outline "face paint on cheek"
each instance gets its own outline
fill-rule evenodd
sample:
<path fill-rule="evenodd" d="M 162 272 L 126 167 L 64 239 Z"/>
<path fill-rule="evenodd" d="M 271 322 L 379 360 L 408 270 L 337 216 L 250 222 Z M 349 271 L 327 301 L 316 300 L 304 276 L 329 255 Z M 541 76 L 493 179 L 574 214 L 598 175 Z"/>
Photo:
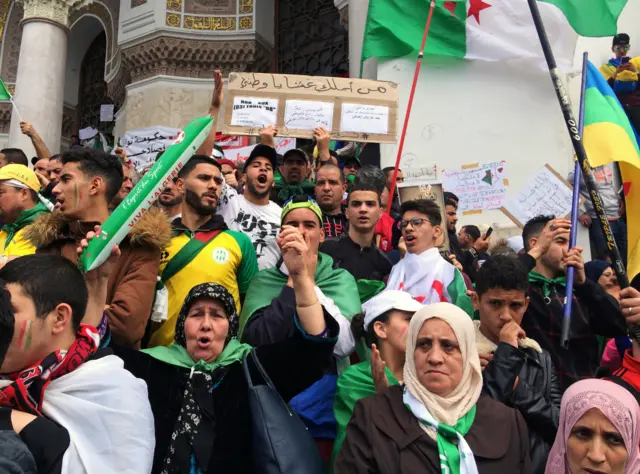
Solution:
<path fill-rule="evenodd" d="M 78 185 L 76 184 L 74 184 L 74 207 L 77 207 L 79 200 L 79 194 Z"/>
<path fill-rule="evenodd" d="M 28 320 L 23 322 L 21 326 L 20 333 L 18 340 L 18 345 L 21 351 L 28 350 L 32 342 L 32 337 L 31 333 L 32 321 Z"/>

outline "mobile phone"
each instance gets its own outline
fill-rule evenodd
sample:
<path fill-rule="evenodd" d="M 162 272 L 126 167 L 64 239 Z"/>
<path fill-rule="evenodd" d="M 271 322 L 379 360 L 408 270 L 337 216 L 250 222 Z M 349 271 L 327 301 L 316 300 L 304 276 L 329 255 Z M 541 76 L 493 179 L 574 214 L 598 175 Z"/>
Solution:
<path fill-rule="evenodd" d="M 630 57 L 622 57 L 621 60 L 621 64 L 625 64 L 629 63 L 630 59 Z"/>
<path fill-rule="evenodd" d="M 485 238 L 489 238 L 491 235 L 493 231 L 493 228 L 491 227 L 490 226 L 486 233 Z"/>

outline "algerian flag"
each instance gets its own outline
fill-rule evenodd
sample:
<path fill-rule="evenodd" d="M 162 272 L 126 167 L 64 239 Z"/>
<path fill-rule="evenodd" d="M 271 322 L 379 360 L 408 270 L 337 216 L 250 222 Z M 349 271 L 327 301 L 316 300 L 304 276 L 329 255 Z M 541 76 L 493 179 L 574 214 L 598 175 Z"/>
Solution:
<path fill-rule="evenodd" d="M 412 295 L 415 299 L 423 304 L 430 304 L 440 302 L 449 302 L 459 307 L 468 313 L 473 318 L 474 311 L 471 299 L 466 295 L 467 289 L 463 276 L 456 268 L 441 256 L 438 248 L 432 248 L 418 255 L 409 253 L 393 267 L 387 283 L 387 290 L 400 290 L 405 291 Z"/>
<path fill-rule="evenodd" d="M 527 0 L 461 0 L 453 1 L 437 0 L 424 55 L 443 55 L 461 58 L 494 61 L 513 59 L 543 59 L 543 54 Z M 585 36 L 614 36 L 617 32 L 617 19 L 628 0 L 539 0 L 538 4 L 553 51 L 560 67 L 571 68 L 578 34 Z M 419 51 L 430 6 L 430 0 L 370 0 L 362 54 L 362 60 L 372 57 L 387 58 L 401 57 Z"/>

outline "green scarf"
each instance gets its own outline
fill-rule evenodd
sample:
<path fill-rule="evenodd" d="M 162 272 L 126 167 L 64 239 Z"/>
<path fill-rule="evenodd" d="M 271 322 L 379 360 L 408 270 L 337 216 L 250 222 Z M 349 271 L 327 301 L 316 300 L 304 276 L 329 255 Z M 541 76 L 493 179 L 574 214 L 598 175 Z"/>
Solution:
<path fill-rule="evenodd" d="M 528 276 L 529 282 L 538 285 L 542 286 L 543 293 L 545 297 L 550 297 L 552 289 L 555 285 L 559 286 L 566 287 L 566 277 L 564 276 L 553 279 L 549 279 L 538 273 L 534 271 L 531 271 Z"/>
<path fill-rule="evenodd" d="M 5 241 L 5 250 L 14 238 L 16 233 L 29 224 L 42 214 L 50 212 L 45 205 L 39 202 L 32 208 L 24 211 L 20 214 L 15 222 L 11 224 L 5 224 L 2 228 L 3 231 L 7 232 L 7 237 Z"/>
<path fill-rule="evenodd" d="M 278 199 L 282 202 L 286 201 L 295 195 L 301 195 L 308 194 L 312 195 L 314 190 L 314 183 L 306 179 L 300 183 L 296 185 L 289 185 L 283 179 L 275 181 L 275 188 L 278 193 L 277 195 Z"/>
<path fill-rule="evenodd" d="M 145 353 L 156 359 L 171 365 L 188 369 L 194 369 L 198 371 L 210 373 L 219 368 L 227 366 L 242 360 L 245 354 L 249 353 L 252 349 L 251 345 L 241 343 L 236 339 L 231 339 L 226 345 L 221 353 L 215 361 L 208 363 L 202 360 L 195 362 L 184 347 L 177 344 L 173 344 L 168 347 L 164 347 L 160 346 L 149 349 L 141 350 Z"/>
<path fill-rule="evenodd" d="M 450 426 L 443 423 L 438 423 L 420 402 L 412 396 L 407 397 L 408 392 L 405 386 L 403 400 L 407 409 L 415 416 L 420 424 L 436 431 L 436 436 L 442 473 L 459 474 L 469 474 L 474 470 L 470 468 L 475 464 L 474 456 L 464 438 L 471 428 L 475 419 L 476 409 L 476 405 L 458 420 L 454 426 Z"/>
<path fill-rule="evenodd" d="M 364 361 L 352 366 L 338 377 L 336 392 L 334 400 L 334 414 L 337 424 L 337 432 L 334 446 L 333 457 L 336 457 L 345 439 L 347 426 L 352 416 L 357 401 L 366 398 L 375 394 L 375 386 L 371 371 L 371 366 L 369 361 Z M 394 386 L 399 385 L 399 382 L 387 366 L 385 369 L 385 374 L 390 386 Z"/>
<path fill-rule="evenodd" d="M 361 305 L 357 286 L 353 276 L 343 269 L 333 269 L 333 259 L 325 254 L 319 252 L 315 276 L 315 283 L 326 297 L 331 298 L 344 316 L 349 320 L 356 314 L 361 313 Z M 255 312 L 270 305 L 273 299 L 279 296 L 283 288 L 287 284 L 288 276 L 281 272 L 278 267 L 261 270 L 253 278 L 247 291 L 240 318 L 240 337 L 247 322 Z"/>

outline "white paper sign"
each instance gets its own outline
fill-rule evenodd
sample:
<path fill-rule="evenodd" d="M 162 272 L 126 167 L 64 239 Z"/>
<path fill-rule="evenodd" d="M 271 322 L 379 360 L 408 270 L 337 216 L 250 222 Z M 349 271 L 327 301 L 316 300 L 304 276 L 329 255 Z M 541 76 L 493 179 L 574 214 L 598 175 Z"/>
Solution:
<path fill-rule="evenodd" d="M 520 190 L 518 194 L 504 203 L 503 210 L 517 224 L 522 227 L 532 218 L 539 215 L 554 215 L 558 217 L 566 217 L 571 213 L 572 201 L 572 188 L 550 168 L 547 164 L 530 182 Z"/>
<path fill-rule="evenodd" d="M 387 134 L 389 127 L 389 107 L 369 105 L 342 103 L 342 113 L 340 130 L 343 132 L 356 132 L 372 134 Z"/>
<path fill-rule="evenodd" d="M 505 184 L 506 174 L 505 161 L 486 164 L 481 164 L 476 167 L 457 169 L 442 169 L 441 176 L 444 190 L 456 194 L 459 198 L 459 212 L 499 209 L 503 204 L 507 193 Z"/>
<path fill-rule="evenodd" d="M 100 106 L 100 121 L 103 122 L 112 122 L 114 119 L 114 107 L 116 107 L 112 104 L 105 104 Z"/>
<path fill-rule="evenodd" d="M 434 165 L 419 167 L 415 167 L 401 168 L 405 182 L 411 182 L 419 180 L 437 181 L 437 165 L 433 164 Z"/>
<path fill-rule="evenodd" d="M 245 147 L 229 149 L 224 150 L 225 158 L 237 162 L 245 162 L 255 147 L 255 145 Z M 275 137 L 276 153 L 282 154 L 286 153 L 288 150 L 296 148 L 296 138 Z"/>
<path fill-rule="evenodd" d="M 291 129 L 310 130 L 321 127 L 329 131 L 332 129 L 334 104 L 330 102 L 304 101 L 302 100 L 287 100 L 286 104 L 284 120 L 284 126 Z"/>
<path fill-rule="evenodd" d="M 234 97 L 231 126 L 265 127 L 271 125 L 276 125 L 277 119 L 278 99 L 247 97 Z"/>
<path fill-rule="evenodd" d="M 149 163 L 155 162 L 156 157 L 159 152 L 164 150 L 171 145 L 178 135 L 180 131 L 179 129 L 157 126 L 133 130 L 128 132 L 120 138 L 120 145 L 125 148 L 128 157 L 133 162 L 136 169 L 142 168 Z"/>

